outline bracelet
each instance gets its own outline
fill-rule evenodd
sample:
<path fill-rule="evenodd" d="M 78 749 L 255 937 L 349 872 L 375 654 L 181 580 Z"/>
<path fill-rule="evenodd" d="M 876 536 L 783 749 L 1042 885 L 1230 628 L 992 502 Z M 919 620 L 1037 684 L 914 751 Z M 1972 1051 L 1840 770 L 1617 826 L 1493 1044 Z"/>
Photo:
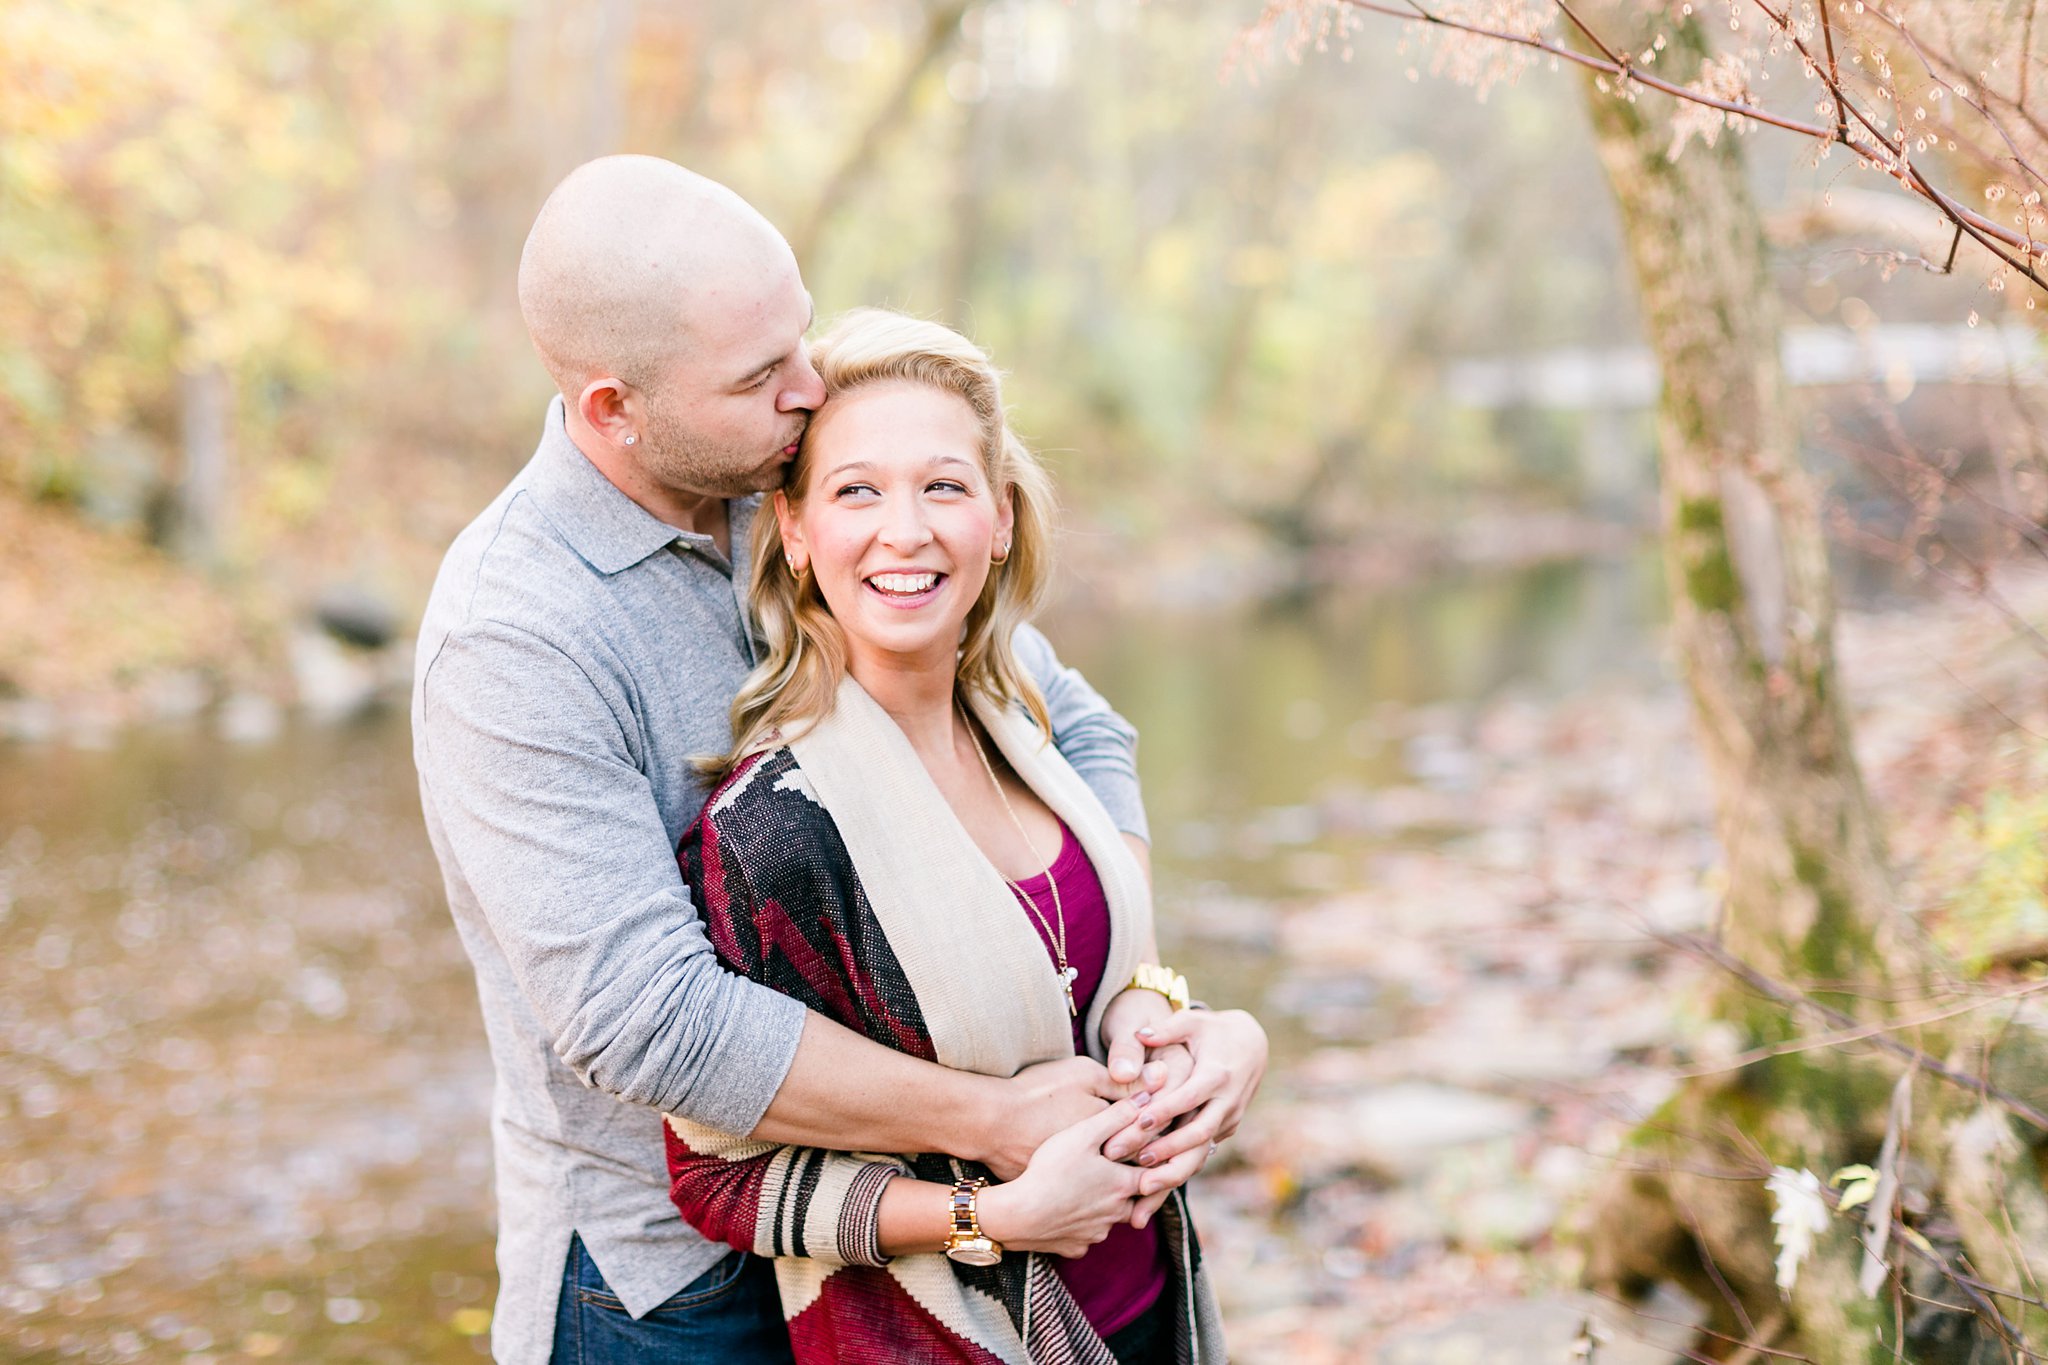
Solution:
<path fill-rule="evenodd" d="M 880 1235 L 880 1206 L 888 1183 L 904 1173 L 891 1164 L 877 1162 L 869 1165 L 855 1176 L 849 1188 L 842 1210 L 838 1233 L 840 1259 L 848 1266 L 885 1267 L 893 1259 L 882 1251 Z"/>
<path fill-rule="evenodd" d="M 1130 988 L 1153 991 L 1165 997 L 1176 1012 L 1190 1006 L 1190 992 L 1186 977 L 1164 965 L 1147 963 L 1138 965 L 1130 983 Z"/>

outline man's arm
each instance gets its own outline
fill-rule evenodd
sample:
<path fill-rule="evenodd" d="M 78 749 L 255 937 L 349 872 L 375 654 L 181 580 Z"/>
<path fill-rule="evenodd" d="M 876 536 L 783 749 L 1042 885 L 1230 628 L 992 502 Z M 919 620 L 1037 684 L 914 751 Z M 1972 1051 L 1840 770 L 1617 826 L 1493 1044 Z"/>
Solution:
<path fill-rule="evenodd" d="M 468 882 L 535 1018 L 564 1065 L 600 1090 L 729 1131 L 746 1132 L 766 1108 L 797 1050 L 805 1012 L 799 1003 L 721 969 L 687 894 L 649 782 L 637 766 L 627 730 L 598 682 L 556 646 L 516 627 L 481 621 L 452 633 L 422 676 L 421 772 L 454 862 Z"/>
<path fill-rule="evenodd" d="M 1018 628 L 1013 641 L 1018 660 L 1039 686 L 1047 705 L 1055 747 L 1095 793 L 1120 829 L 1139 842 L 1150 842 L 1136 766 L 1137 731 L 1086 682 L 1079 672 L 1063 665 L 1042 633 L 1029 625 Z"/>
<path fill-rule="evenodd" d="M 799 1002 L 722 968 L 688 894 L 650 787 L 611 703 L 577 664 L 555 646 L 516 628 L 486 621 L 452 634 L 423 675 L 421 762 L 443 832 L 533 1013 L 562 1062 L 593 1087 L 720 1130 L 782 1143 L 877 1151 L 946 1150 L 1014 1176 L 1043 1137 L 1106 1104 L 1106 1072 L 1085 1058 L 1053 1063 L 1006 1081 L 958 1072 L 896 1052 L 806 1011 Z M 1033 1106 L 1029 1125 L 1010 1122 L 1022 1106 Z"/>
<path fill-rule="evenodd" d="M 806 1015 L 802 1042 L 773 1101 L 749 1135 L 758 1141 L 849 1150 L 941 1152 L 982 1162 L 1006 1180 L 1019 1175 L 1043 1140 L 1124 1096 L 1129 1086 L 1111 1082 L 1106 1068 L 1084 1056 L 1039 1063 L 1006 1080 L 957 1071 L 886 1048 L 816 1013 Z"/>

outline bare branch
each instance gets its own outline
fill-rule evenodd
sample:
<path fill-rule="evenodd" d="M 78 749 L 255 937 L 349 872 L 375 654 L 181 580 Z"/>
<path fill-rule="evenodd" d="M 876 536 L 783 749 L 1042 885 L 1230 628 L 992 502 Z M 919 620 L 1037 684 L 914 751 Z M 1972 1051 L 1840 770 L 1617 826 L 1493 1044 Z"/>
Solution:
<path fill-rule="evenodd" d="M 1723 1300 L 1733 1312 L 1746 1338 L 1754 1338 L 1758 1335 L 1756 1326 L 1740 1298 L 1731 1287 L 1720 1269 L 1704 1230 L 1689 1203 L 1678 1196 L 1674 1189 L 1671 1193 L 1672 1201 L 1691 1235 L 1702 1264 Z"/>
<path fill-rule="evenodd" d="M 1652 936 L 1668 945 L 1703 956 L 1743 982 L 1753 990 L 1780 1003 L 1807 1009 L 1841 1028 L 1858 1028 L 1856 1019 L 1792 987 L 1775 981 L 1712 941 L 1693 934 L 1671 934 L 1651 929 Z M 1870 1035 L 1869 1040 L 1882 1050 L 1916 1064 L 1935 1075 L 1998 1104 L 2040 1131 L 2048 1134 L 2048 1115 L 2018 1096 L 1954 1068 L 1916 1048 L 1878 1032 Z"/>
<path fill-rule="evenodd" d="M 1562 0 L 1553 0 L 1557 7 L 1587 39 L 1595 45 L 1617 68 L 1625 80 L 1631 77 L 1631 63 L 1619 55 L 1603 40 Z"/>
<path fill-rule="evenodd" d="M 1895 141 L 1849 94 L 1831 57 L 1817 56 L 1795 30 L 1787 12 L 1777 11 L 1763 0 L 1753 1 L 1822 80 L 1835 104 L 1836 122 L 1832 127 L 1789 118 L 1750 102 L 1723 99 L 1654 75 L 1624 59 L 1562 0 L 1556 0 L 1559 9 L 1605 56 L 1595 56 L 1547 39 L 1539 33 L 1518 33 L 1489 27 L 1428 10 L 1414 0 L 1402 7 L 1379 0 L 1331 0 L 1341 7 L 1442 28 L 1532 50 L 1726 114 L 1843 146 L 1864 163 L 1892 177 L 1912 193 L 1934 205 L 1955 226 L 2005 266 L 2048 293 L 2048 277 L 2036 270 L 2036 260 L 2048 262 L 2048 244 L 1970 210 L 1932 183 L 1910 157 L 1902 125 Z M 1851 118 L 1875 141 L 1866 141 L 1848 126 Z M 1832 21 L 1824 32 L 1831 43 Z"/>
<path fill-rule="evenodd" d="M 1811 1037 L 1749 1050 L 1725 1062 L 1681 1068 L 1669 1073 L 1676 1079 L 1687 1079 L 1736 1071 L 1772 1058 L 1866 1041 L 1880 1034 L 1907 1031 L 1970 1013 L 1980 1009 L 2048 991 L 2048 982 L 2036 982 L 2009 992 L 1992 995 L 1900 1021 L 1839 1029 Z"/>
<path fill-rule="evenodd" d="M 1817 0 L 1818 8 L 1823 32 L 1831 85 L 1837 89 L 1840 85 L 1840 79 L 1834 46 L 1833 30 L 1828 7 L 1828 0 Z M 1846 143 L 1849 137 L 1846 115 L 1841 98 L 1836 94 L 1835 99 L 1837 140 Z"/>
<path fill-rule="evenodd" d="M 1943 62 L 1927 51 L 1916 35 L 1885 12 L 1881 5 L 1867 9 L 1878 22 L 1888 28 L 1911 48 L 1932 77 L 1954 93 L 1959 86 L 1966 86 L 1967 74 L 1953 62 Z M 2011 151 L 2014 164 L 2027 175 L 2044 184 L 2048 182 L 2025 158 L 2021 150 L 2001 121 L 1979 100 L 1972 95 L 1956 94 L 1978 113 Z M 2021 109 L 2016 109 L 2033 132 L 2044 141 L 2048 141 L 2048 128 Z"/>
<path fill-rule="evenodd" d="M 1686 1328 L 1739 1349 L 1749 1349 L 1774 1358 L 1811 1364 L 1811 1357 L 1797 1352 L 1775 1349 L 1763 1343 L 1776 1340 L 1786 1327 L 1783 1310 L 1776 1310 L 1762 1323 L 1763 1341 L 1747 1340 L 1714 1330 L 1704 1325 L 1651 1313 L 1614 1295 L 1595 1289 L 1590 1292 L 1633 1317 L 1670 1326 Z"/>
<path fill-rule="evenodd" d="M 1898 1243 L 1911 1254 L 1933 1266 L 1958 1287 L 2000 1334 L 2002 1343 L 2007 1349 L 2009 1359 L 2013 1341 L 2024 1343 L 2024 1336 L 1987 1295 L 2005 1292 L 1981 1287 L 1981 1282 L 1952 1266 L 1945 1257 L 1925 1246 L 1916 1243 L 1914 1239 L 1901 1237 Z M 1895 1229 L 1904 1227 L 1903 1221 L 1895 1220 Z M 2021 1295 L 2010 1295 L 2015 1298 L 2025 1297 Z"/>
<path fill-rule="evenodd" d="M 1879 125 L 1855 103 L 1847 101 L 1842 85 L 1830 76 L 1822 77 L 1840 107 L 1844 106 L 1893 156 L 1889 159 L 1872 155 L 1868 159 L 1907 187 L 1936 205 L 1952 222 L 2002 262 L 2048 292 L 2048 281 L 2032 269 L 2031 258 L 2037 254 L 2048 256 L 2048 244 L 2034 242 L 2030 235 L 2014 233 L 1965 207 L 1935 187 L 1913 161 L 1909 154 L 1903 117 L 1900 122 L 1895 147 Z M 1782 13 L 1773 10 L 1766 0 L 1752 0 L 1756 7 L 1765 14 L 1812 69 L 1819 70 L 1819 61 L 1791 25 L 1789 9 Z M 2020 249 L 2026 259 L 2018 262 L 1986 236 Z M 1853 138 L 1846 138 L 1842 144 L 1864 155 Z"/>
<path fill-rule="evenodd" d="M 1415 22 L 1420 22 L 1534 50 L 1609 75 L 1629 80 L 1665 94 L 1790 131 L 1830 141 L 1834 138 L 1829 128 L 1782 116 L 1758 106 L 1725 100 L 1662 79 L 1635 67 L 1597 57 L 1549 41 L 1538 35 L 1526 35 L 1488 28 L 1431 12 L 1420 19 L 1417 13 L 1372 0 L 1334 0 L 1347 8 Z"/>

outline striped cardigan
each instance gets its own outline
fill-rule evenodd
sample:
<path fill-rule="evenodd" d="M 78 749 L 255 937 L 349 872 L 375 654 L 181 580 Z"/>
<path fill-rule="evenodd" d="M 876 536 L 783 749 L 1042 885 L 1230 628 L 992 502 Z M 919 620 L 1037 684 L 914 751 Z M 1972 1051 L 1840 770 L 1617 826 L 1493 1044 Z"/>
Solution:
<path fill-rule="evenodd" d="M 1040 940 L 1008 888 L 953 815 L 899 728 L 850 678 L 831 715 L 789 745 L 748 758 L 714 793 L 678 853 L 713 944 L 724 964 L 887 1046 L 950 1067 L 1001 1076 L 1073 1050 L 1063 993 Z M 944 1154 L 876 1154 L 780 1146 L 712 1130 L 670 1115 L 667 1138 L 673 1197 L 684 1217 L 707 1235 L 774 1260 L 796 1359 L 803 1365 L 848 1361 L 1115 1365 L 1045 1254 L 1009 1254 L 995 1267 L 963 1267 L 940 1255 L 880 1256 L 875 1225 L 883 1187 L 898 1174 L 946 1184 L 987 1170 Z M 1110 903 L 1112 930 L 1105 982 L 1128 981 L 1151 926 L 1147 882 L 1100 803 L 1020 711 L 977 702 L 977 714 L 1014 769 L 1069 826 L 1093 861 Z M 1186 1365 L 1222 1365 L 1222 1334 L 1184 1198 L 1177 1192 L 1159 1214 L 1169 1243 L 1177 1360 Z M 1113 989 L 1090 1002 L 1085 1033 L 1100 1060 L 1100 1019 Z"/>

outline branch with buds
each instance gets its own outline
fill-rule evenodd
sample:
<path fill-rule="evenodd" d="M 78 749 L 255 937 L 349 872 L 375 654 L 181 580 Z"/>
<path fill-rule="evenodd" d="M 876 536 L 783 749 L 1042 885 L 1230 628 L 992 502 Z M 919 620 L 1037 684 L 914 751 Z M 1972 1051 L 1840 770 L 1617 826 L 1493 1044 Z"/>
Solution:
<path fill-rule="evenodd" d="M 2041 203 L 2048 180 L 2029 158 L 2009 119 L 2043 144 L 2048 144 L 2048 127 L 2027 109 L 2027 67 L 2031 57 L 2031 27 L 2021 48 L 2019 92 L 2007 96 L 1964 80 L 1965 63 L 1958 53 L 1931 50 L 1896 6 L 1889 14 L 1878 0 L 1842 13 L 1840 0 L 1727 0 L 1734 28 L 1745 11 L 1761 16 L 1770 34 L 1769 55 L 1796 55 L 1807 78 L 1818 82 L 1826 97 L 1817 104 L 1827 123 L 1793 117 L 1764 106 L 1740 82 L 1741 61 L 1717 62 L 1695 83 L 1666 79 L 1652 70 L 1662 41 L 1634 56 L 1602 34 L 1566 0 L 1551 0 L 1555 11 L 1532 16 L 1527 7 L 1493 1 L 1487 14 L 1443 0 L 1271 0 L 1248 36 L 1256 46 L 1290 20 L 1296 25 L 1289 49 L 1296 58 L 1307 45 L 1326 46 L 1333 30 L 1349 34 L 1355 14 L 1395 18 L 1425 32 L 1453 33 L 1568 62 L 1599 74 L 1621 98 L 1632 98 L 1639 87 L 1721 116 L 1721 121 L 1766 126 L 1814 139 L 1824 151 L 1837 145 L 1936 209 L 1961 239 L 1967 237 L 2009 271 L 2048 291 L 2048 212 Z M 2011 224 L 1968 208 L 1928 170 L 1920 154 L 1957 140 L 1931 131 L 1924 102 L 1909 107 L 1882 41 L 1855 33 L 1851 17 L 1911 52 L 1926 73 L 1928 101 L 1951 97 L 1973 111 L 2005 155 L 1970 149 L 1981 160 L 2013 169 L 2021 185 L 1987 190 L 1994 203 L 2011 196 L 2018 210 Z M 1850 43 L 1852 70 L 1868 60 L 1866 89 L 1845 75 L 1837 50 Z M 1587 51 L 1550 33 L 1559 18 L 1582 37 Z M 1877 105 L 1890 103 L 1899 115 L 1891 131 Z"/>

